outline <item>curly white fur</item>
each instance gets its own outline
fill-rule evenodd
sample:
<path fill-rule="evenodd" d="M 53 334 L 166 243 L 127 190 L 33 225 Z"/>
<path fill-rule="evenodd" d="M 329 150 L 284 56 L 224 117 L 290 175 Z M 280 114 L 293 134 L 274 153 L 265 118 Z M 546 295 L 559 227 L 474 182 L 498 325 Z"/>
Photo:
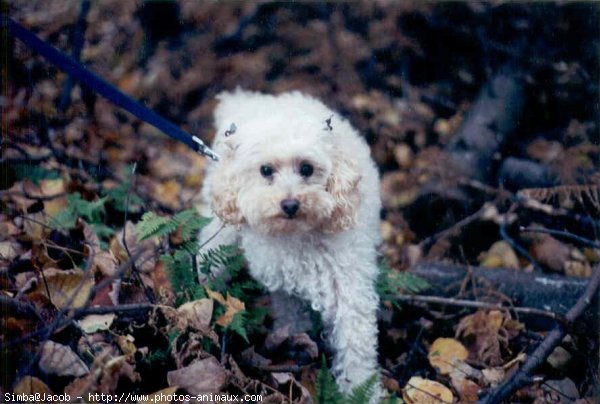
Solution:
<path fill-rule="evenodd" d="M 374 287 L 379 270 L 376 264 L 376 247 L 380 241 L 379 227 L 380 203 L 378 171 L 370 157 L 369 148 L 350 124 L 317 100 L 298 92 L 287 93 L 275 96 L 238 90 L 218 96 L 220 102 L 215 112 L 216 135 L 213 148 L 221 157 L 221 161 L 208 165 L 202 197 L 212 209 L 204 214 L 217 216 L 202 232 L 200 241 L 206 250 L 222 244 L 238 243 L 244 251 L 251 275 L 271 291 L 281 290 L 310 302 L 313 309 L 320 312 L 328 330 L 329 339 L 335 353 L 332 370 L 342 391 L 347 392 L 378 371 L 377 356 L 377 321 L 378 296 Z M 291 218 L 282 209 L 281 201 L 294 198 L 299 204 L 298 213 Z M 303 163 L 313 168 L 310 176 L 300 174 Z M 261 165 L 272 168 L 272 176 L 261 175 Z M 227 133 L 233 122 L 237 128 L 234 134 Z M 325 121 L 331 117 L 331 128 Z M 210 240 L 224 224 L 224 228 Z"/>

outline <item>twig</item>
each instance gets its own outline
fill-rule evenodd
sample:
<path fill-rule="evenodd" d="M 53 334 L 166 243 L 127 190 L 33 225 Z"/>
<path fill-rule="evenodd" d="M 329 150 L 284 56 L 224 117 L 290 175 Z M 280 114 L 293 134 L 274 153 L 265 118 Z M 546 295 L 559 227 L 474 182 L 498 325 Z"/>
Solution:
<path fill-rule="evenodd" d="M 129 258 L 131 258 L 131 253 L 128 247 L 126 240 L 126 234 L 127 222 L 130 199 L 131 191 L 135 178 L 135 174 L 137 166 L 137 162 L 135 162 L 132 168 L 131 181 L 127 190 L 125 206 L 124 219 L 122 242 L 125 250 Z M 145 294 L 147 299 L 151 303 L 155 303 L 154 298 L 149 290 L 143 282 L 143 281 L 134 260 L 133 259 L 131 264 L 132 272 L 136 278 Z"/>
<path fill-rule="evenodd" d="M 559 323 L 546 337 L 542 342 L 527 359 L 521 368 L 508 379 L 492 390 L 477 403 L 480 404 L 492 404 L 499 403 L 510 396 L 517 390 L 530 383 L 531 379 L 531 374 L 540 366 L 565 336 L 567 327 Z M 592 276 L 583 294 L 565 316 L 568 325 L 573 324 L 576 320 L 592 302 L 593 298 L 597 295 L 600 284 L 600 265 L 596 265 Z"/>
<path fill-rule="evenodd" d="M 600 249 L 600 244 L 591 240 L 574 234 L 567 231 L 563 231 L 551 229 L 547 229 L 526 227 L 521 226 L 519 230 L 522 232 L 529 232 L 542 233 L 559 236 L 565 237 L 578 242 L 582 244 L 596 249 Z"/>
<path fill-rule="evenodd" d="M 437 304 L 451 306 L 475 308 L 483 309 L 511 311 L 518 313 L 522 313 L 547 317 L 567 326 L 570 322 L 564 317 L 559 314 L 549 311 L 528 307 L 508 307 L 498 304 L 476 301 L 441 297 L 435 296 L 410 295 L 398 294 L 397 299 L 405 302 L 412 303 L 418 302 L 430 304 Z"/>
<path fill-rule="evenodd" d="M 454 232 L 459 229 L 467 225 L 480 218 L 485 210 L 485 206 L 474 213 L 470 215 L 455 223 L 449 227 L 423 240 L 418 245 L 423 248 L 428 250 L 435 242 L 442 238 L 446 237 Z"/>
<path fill-rule="evenodd" d="M 95 314 L 125 313 L 126 312 L 150 310 L 156 306 L 154 304 L 146 303 L 140 303 L 138 304 L 126 304 L 114 306 L 109 306 L 89 307 L 80 309 L 75 311 L 72 318 L 77 318 L 88 315 Z"/>
<path fill-rule="evenodd" d="M 79 61 L 81 52 L 85 38 L 85 32 L 87 25 L 86 19 L 90 6 L 90 0 L 81 0 L 80 11 L 76 25 L 71 39 L 73 43 L 72 56 L 74 60 Z M 72 77 L 69 75 L 66 80 L 59 99 L 58 108 L 64 112 L 70 104 L 70 96 L 74 81 Z"/>
<path fill-rule="evenodd" d="M 3 315 L 5 315 L 9 312 L 17 316 L 21 316 L 35 319 L 39 321 L 43 321 L 42 317 L 35 307 L 32 304 L 18 300 L 5 295 L 0 295 L 0 306 L 2 310 Z"/>
<path fill-rule="evenodd" d="M 516 209 L 517 204 L 513 204 L 509 209 L 504 215 L 501 222 L 500 227 L 500 234 L 503 239 L 511 245 L 511 247 L 524 257 L 530 262 L 536 271 L 541 273 L 542 269 L 538 263 L 533 258 L 529 253 L 512 238 L 508 234 L 506 230 L 507 219 L 510 214 Z"/>

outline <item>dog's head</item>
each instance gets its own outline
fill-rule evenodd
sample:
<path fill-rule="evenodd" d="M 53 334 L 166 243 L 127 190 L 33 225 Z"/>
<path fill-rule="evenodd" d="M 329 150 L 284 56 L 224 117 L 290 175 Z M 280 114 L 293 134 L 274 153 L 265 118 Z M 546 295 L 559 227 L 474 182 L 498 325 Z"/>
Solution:
<path fill-rule="evenodd" d="M 361 176 L 349 146 L 344 142 L 345 132 L 353 130 L 348 123 L 332 117 L 336 115 L 315 99 L 296 93 L 289 93 L 277 97 L 241 92 L 221 96 L 221 104 L 216 113 L 217 121 L 228 119 L 224 116 L 230 111 L 229 122 L 236 122 L 236 133 L 219 134 L 216 145 L 222 157 L 211 178 L 212 209 L 224 222 L 238 225 L 245 224 L 260 232 L 273 235 L 298 233 L 314 230 L 330 233 L 338 232 L 352 228 L 355 223 L 360 199 L 358 188 Z"/>

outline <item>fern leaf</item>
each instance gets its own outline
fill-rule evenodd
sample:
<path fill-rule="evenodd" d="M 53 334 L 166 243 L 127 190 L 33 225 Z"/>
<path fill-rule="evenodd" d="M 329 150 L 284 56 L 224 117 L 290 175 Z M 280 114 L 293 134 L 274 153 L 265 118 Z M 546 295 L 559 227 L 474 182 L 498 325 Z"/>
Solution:
<path fill-rule="evenodd" d="M 384 261 L 380 267 L 380 272 L 377 284 L 377 290 L 382 299 L 394 302 L 396 301 L 396 295 L 400 292 L 416 294 L 430 287 L 427 281 L 413 274 L 406 272 L 399 272 L 392 269 L 387 262 Z"/>
<path fill-rule="evenodd" d="M 136 234 L 139 240 L 144 240 L 153 237 L 160 237 L 168 234 L 176 229 L 177 224 L 168 218 L 156 215 L 152 212 L 146 212 L 136 226 Z"/>
<path fill-rule="evenodd" d="M 363 404 L 368 403 L 376 391 L 377 386 L 378 378 L 377 374 L 374 374 L 362 383 L 354 388 L 344 401 L 345 403 L 350 404 Z"/>
<path fill-rule="evenodd" d="M 343 397 L 339 391 L 332 375 L 329 370 L 324 356 L 322 356 L 322 363 L 321 368 L 318 374 L 315 387 L 316 391 L 316 395 L 315 399 L 318 404 L 343 404 Z"/>
<path fill-rule="evenodd" d="M 249 344 L 249 338 L 248 340 L 247 332 L 245 327 L 246 319 L 245 317 L 246 313 L 245 311 L 240 311 L 234 315 L 232 321 L 227 328 L 233 331 L 239 335 Z"/>

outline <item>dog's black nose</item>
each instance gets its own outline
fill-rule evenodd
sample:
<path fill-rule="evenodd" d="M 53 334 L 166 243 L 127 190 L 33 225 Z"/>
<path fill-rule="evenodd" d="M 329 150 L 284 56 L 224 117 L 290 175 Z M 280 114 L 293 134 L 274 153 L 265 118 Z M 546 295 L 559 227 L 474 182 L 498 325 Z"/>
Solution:
<path fill-rule="evenodd" d="M 293 218 L 296 214 L 299 209 L 300 205 L 300 201 L 296 199 L 285 199 L 281 201 L 281 207 L 282 209 L 288 217 L 289 218 Z"/>

